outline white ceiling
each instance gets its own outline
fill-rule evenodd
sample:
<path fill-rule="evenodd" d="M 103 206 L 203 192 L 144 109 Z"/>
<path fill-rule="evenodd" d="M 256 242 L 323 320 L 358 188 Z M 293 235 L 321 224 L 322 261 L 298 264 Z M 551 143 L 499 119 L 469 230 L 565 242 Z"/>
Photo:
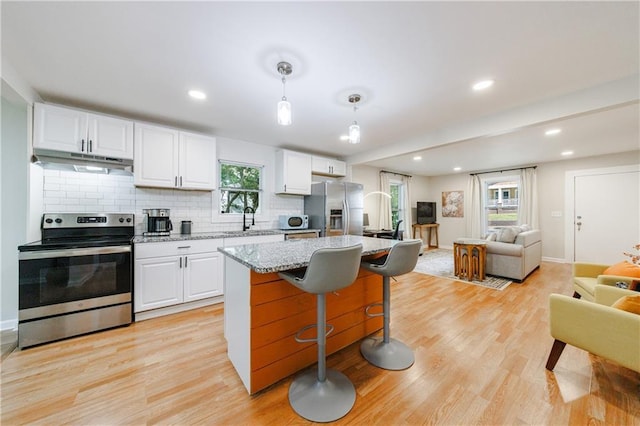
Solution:
<path fill-rule="evenodd" d="M 639 149 L 639 111 L 640 23 L 639 2 L 93 2 L 1 2 L 3 67 L 6 63 L 46 100 L 175 126 L 241 140 L 337 156 L 355 164 L 368 164 L 395 171 L 426 175 L 450 174 L 454 165 L 467 172 L 561 160 L 560 151 L 573 149 L 575 158 Z M 293 74 L 288 78 L 286 92 L 293 109 L 293 125 L 286 127 L 276 125 L 275 108 L 283 92 L 276 64 L 283 59 L 293 64 Z M 362 144 L 351 145 L 339 139 L 355 116 L 362 127 Z M 469 89 L 472 83 L 484 78 L 496 79 L 494 87 L 480 94 Z M 346 97 L 357 92 L 364 97 L 355 115 Z M 194 87 L 207 93 L 207 100 L 196 102 L 185 94 Z M 563 132 L 551 139 L 542 135 L 548 127 L 562 127 Z M 418 152 L 424 158 L 419 162 L 411 160 Z"/>

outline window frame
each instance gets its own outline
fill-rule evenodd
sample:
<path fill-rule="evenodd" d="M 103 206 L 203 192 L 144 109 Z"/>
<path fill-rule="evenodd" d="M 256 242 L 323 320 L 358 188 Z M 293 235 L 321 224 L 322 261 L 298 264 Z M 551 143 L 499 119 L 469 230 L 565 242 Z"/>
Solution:
<path fill-rule="evenodd" d="M 264 189 L 265 183 L 265 168 L 264 164 L 248 163 L 232 160 L 218 159 L 218 168 L 216 180 L 218 192 L 212 192 L 212 222 L 236 222 L 242 217 L 243 213 L 238 212 L 224 213 L 221 212 L 221 199 L 223 192 L 233 188 L 228 188 L 223 186 L 221 181 L 222 177 L 222 165 L 228 165 L 253 168 L 259 169 L 259 188 L 256 192 L 258 193 L 258 209 L 255 214 L 256 220 L 260 220 L 268 214 L 267 208 L 264 206 L 265 200 L 265 193 Z"/>
<path fill-rule="evenodd" d="M 485 177 L 481 179 L 482 191 L 483 195 L 482 200 L 482 233 L 487 233 L 488 229 L 494 226 L 502 226 L 500 225 L 489 225 L 488 207 L 492 204 L 490 204 L 491 199 L 489 194 L 490 190 L 489 187 L 492 185 L 503 182 L 517 182 L 515 196 L 518 201 L 518 207 L 520 204 L 519 196 L 520 192 L 520 188 L 522 184 L 520 175 L 503 175 L 501 174 L 496 176 Z M 519 210 L 516 208 L 516 223 L 519 223 Z M 504 188 L 498 188 L 491 191 L 503 192 Z M 499 198 L 496 198 L 493 205 L 497 206 Z"/>

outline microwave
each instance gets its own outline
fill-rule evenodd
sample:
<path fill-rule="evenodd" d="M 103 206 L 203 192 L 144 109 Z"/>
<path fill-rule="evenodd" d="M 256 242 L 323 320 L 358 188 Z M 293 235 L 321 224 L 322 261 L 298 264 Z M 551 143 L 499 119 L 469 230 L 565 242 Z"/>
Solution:
<path fill-rule="evenodd" d="M 300 229 L 308 229 L 308 215 L 279 215 L 279 226 L 281 230 Z"/>

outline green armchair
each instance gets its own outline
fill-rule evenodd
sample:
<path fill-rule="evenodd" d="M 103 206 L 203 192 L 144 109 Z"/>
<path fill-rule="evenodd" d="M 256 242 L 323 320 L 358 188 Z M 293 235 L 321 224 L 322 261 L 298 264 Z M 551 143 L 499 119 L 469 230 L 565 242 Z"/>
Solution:
<path fill-rule="evenodd" d="M 614 302 L 625 295 L 639 295 L 637 292 L 606 285 L 595 285 L 595 303 L 557 294 L 550 294 L 550 328 L 551 336 L 555 339 L 546 364 L 546 369 L 551 371 L 555 366 L 566 344 L 569 344 L 618 363 L 640 373 L 640 315 L 611 307 Z"/>
<path fill-rule="evenodd" d="M 624 282 L 630 285 L 633 280 L 639 279 L 627 276 L 603 275 L 603 273 L 610 265 L 590 263 L 580 263 L 578 262 L 573 264 L 574 298 L 587 300 L 593 302 L 595 299 L 595 289 L 596 285 L 603 285 L 614 286 L 616 282 Z"/>

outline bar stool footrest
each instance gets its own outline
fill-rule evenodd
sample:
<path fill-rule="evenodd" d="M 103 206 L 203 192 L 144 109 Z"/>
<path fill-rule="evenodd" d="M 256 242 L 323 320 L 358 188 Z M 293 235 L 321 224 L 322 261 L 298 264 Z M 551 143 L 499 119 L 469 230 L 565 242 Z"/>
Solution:
<path fill-rule="evenodd" d="M 330 369 L 326 369 L 326 380 L 322 382 L 318 381 L 318 376 L 315 368 L 295 377 L 289 388 L 289 403 L 296 413 L 306 419 L 316 422 L 332 422 L 345 416 L 352 408 L 355 402 L 356 394 L 354 386 L 347 376 L 340 372 Z"/>
<path fill-rule="evenodd" d="M 365 311 L 365 315 L 369 317 L 379 317 L 384 315 L 384 312 L 374 313 L 370 313 L 369 310 L 376 307 L 382 307 L 384 306 L 383 303 L 375 303 L 367 306 L 366 305 Z"/>
<path fill-rule="evenodd" d="M 412 366 L 415 360 L 413 352 L 407 345 L 393 338 L 389 338 L 389 342 L 385 343 L 383 337 L 368 337 L 361 343 L 360 350 L 363 356 L 369 363 L 383 369 L 392 370 L 403 370 Z"/>

